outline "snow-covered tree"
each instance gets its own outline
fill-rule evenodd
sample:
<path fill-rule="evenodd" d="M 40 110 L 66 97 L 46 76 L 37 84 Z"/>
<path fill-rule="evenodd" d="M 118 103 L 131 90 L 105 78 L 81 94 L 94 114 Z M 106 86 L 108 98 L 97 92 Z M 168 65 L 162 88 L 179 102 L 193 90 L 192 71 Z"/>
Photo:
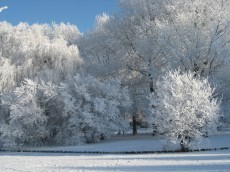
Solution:
<path fill-rule="evenodd" d="M 8 94 L 10 96 L 13 91 L 16 87 L 20 88 L 28 84 L 21 84 L 26 79 L 32 79 L 36 83 L 40 83 L 41 79 L 46 83 L 51 82 L 58 85 L 62 82 L 66 82 L 74 76 L 76 72 L 81 72 L 82 61 L 79 55 L 78 48 L 75 43 L 80 34 L 76 26 L 65 24 L 54 24 L 50 25 L 46 24 L 41 25 L 37 24 L 29 25 L 25 23 L 21 23 L 17 26 L 13 26 L 6 22 L 0 22 L 0 63 L 1 67 L 0 72 L 0 93 L 4 95 Z M 10 104 L 4 105 L 0 104 L 0 118 L 3 123 L 8 121 L 9 117 L 9 109 L 7 110 Z M 20 101 L 18 102 L 10 102 L 11 107 L 13 107 L 12 103 L 18 104 Z M 39 109 L 41 104 L 36 104 L 37 108 L 33 109 Z M 28 96 L 29 92 L 25 91 L 24 96 Z M 51 116 L 55 116 L 53 107 Z M 43 113 L 48 113 L 47 108 L 46 111 L 42 108 Z M 35 99 L 40 97 L 35 93 Z M 11 108 L 11 115 L 14 112 Z M 25 105 L 17 105 L 21 107 Z M 19 110 L 14 108 L 14 111 Z M 49 101 L 48 105 L 51 106 Z M 29 114 L 33 113 L 32 111 L 29 113 Z M 53 104 L 58 104 L 58 102 Z"/>
<path fill-rule="evenodd" d="M 195 74 L 204 76 L 211 75 L 217 72 L 219 68 L 223 66 L 225 61 L 230 59 L 229 58 L 230 51 L 229 47 L 229 43 L 230 37 L 229 38 L 230 27 L 229 23 L 230 19 L 230 2 L 226 0 L 189 0 L 185 1 L 181 0 L 171 0 L 166 3 L 167 7 L 168 14 L 170 15 L 167 20 L 161 22 L 162 26 L 162 30 L 165 30 L 166 43 L 166 48 L 169 53 L 165 55 L 172 57 L 180 63 L 181 68 L 185 68 L 185 70 L 190 70 L 195 72 Z"/>
<path fill-rule="evenodd" d="M 40 81 L 40 82 L 25 79 L 21 85 L 21 86 L 16 88 L 12 94 L 6 91 L 3 95 L 3 104 L 9 107 L 9 113 L 2 122 L 2 125 L 0 126 L 1 140 L 7 146 L 30 145 L 55 144 L 59 143 L 57 136 L 63 133 L 62 131 L 67 129 L 68 126 L 64 125 L 66 120 L 69 119 L 69 113 L 77 114 L 73 112 L 78 108 L 72 103 L 75 99 L 69 95 L 63 93 L 59 87 L 49 82 Z M 75 129 L 71 128 L 73 133 L 77 131 L 76 135 L 82 131 Z M 66 140 L 61 142 L 67 142 L 71 137 L 66 136 Z M 79 122 L 74 124 L 75 127 L 79 125 Z M 79 140 L 75 140 L 75 143 L 79 143 Z M 78 115 L 76 118 L 80 118 Z"/>
<path fill-rule="evenodd" d="M 189 0 L 185 1 L 181 0 L 168 0 L 170 1 L 165 1 L 169 18 L 161 21 L 161 31 L 164 35 L 165 42 L 164 45 L 166 59 L 172 59 L 172 66 L 175 66 L 179 65 L 182 70 L 186 71 L 190 70 L 194 72 L 194 75 L 209 76 L 209 80 L 218 85 L 216 91 L 223 97 L 222 101 L 221 108 L 226 118 L 229 118 L 229 86 L 230 81 L 226 74 L 229 73 L 230 56 L 229 39 L 230 27 L 229 23 L 230 19 L 230 2 L 226 0 Z"/>
<path fill-rule="evenodd" d="M 223 93 L 226 106 L 228 106 L 229 102 L 228 90 L 225 84 L 229 85 L 228 77 L 221 77 L 223 73 L 227 73 L 230 59 L 229 57 L 230 51 L 229 47 L 230 31 L 229 23 L 230 15 L 230 3 L 226 0 L 169 0 L 165 1 L 155 0 L 121 0 L 121 13 L 110 16 L 103 15 L 96 18 L 96 25 L 94 31 L 85 33 L 80 39 L 79 44 L 80 53 L 88 66 L 86 66 L 87 71 L 96 75 L 105 76 L 119 75 L 122 80 L 122 83 L 130 86 L 131 93 L 136 100 L 146 101 L 145 98 L 149 91 L 154 92 L 155 88 L 155 82 L 167 69 L 172 70 L 179 67 L 185 71 L 194 71 L 194 75 L 209 76 L 213 83 L 220 82 L 217 91 Z M 140 101 L 135 101 L 136 107 L 141 107 L 141 109 L 146 109 L 143 104 L 137 103 Z"/>
<path fill-rule="evenodd" d="M 148 109 L 146 96 L 155 90 L 154 82 L 158 77 L 166 65 L 164 58 L 161 54 L 162 50 L 159 38 L 159 34 L 156 28 L 158 28 L 154 19 L 158 14 L 159 8 L 155 5 L 154 1 L 148 0 L 141 1 L 139 0 L 125 0 L 121 2 L 121 14 L 110 16 L 105 15 L 99 16 L 96 19 L 95 29 L 93 31 L 85 33 L 79 40 L 79 49 L 81 56 L 85 62 L 86 71 L 90 73 L 91 75 L 102 78 L 110 78 L 116 76 L 121 80 L 122 84 L 128 86 L 134 103 L 131 114 L 135 115 L 138 111 L 147 114 L 146 109 Z M 160 0 L 158 4 L 162 4 Z"/>
<path fill-rule="evenodd" d="M 162 65 L 164 65 L 164 58 L 161 54 L 161 49 L 158 30 L 157 32 L 158 27 L 154 18 L 159 15 L 155 10 L 159 11 L 157 5 L 154 1 L 146 0 L 142 1 L 138 0 L 127 0 L 125 1 L 121 1 L 122 15 L 106 16 L 105 14 L 96 18 L 96 25 L 94 30 L 83 35 L 79 42 L 79 48 L 83 59 L 86 59 L 87 64 L 99 64 L 100 68 L 106 70 L 103 74 L 112 75 L 114 74 L 119 75 L 123 82 L 131 79 L 142 78 L 142 84 L 145 84 L 146 90 L 150 91 L 154 91 L 152 81 L 160 72 Z"/>
<path fill-rule="evenodd" d="M 39 81 L 41 78 L 46 81 L 51 81 L 57 84 L 66 80 L 70 79 L 75 73 L 79 71 L 82 64 L 82 60 L 80 58 L 77 45 L 75 43 L 80 34 L 80 33 L 76 27 L 71 25 L 61 24 L 60 25 L 56 24 L 49 25 L 45 24 L 41 25 L 37 24 L 29 25 L 25 23 L 21 23 L 17 26 L 13 26 L 6 22 L 0 22 L 0 53 L 2 58 L 8 59 L 8 63 L 4 65 L 9 64 L 13 67 L 14 65 L 14 78 L 15 86 L 19 86 L 21 82 L 25 78 L 27 78 Z M 12 85 L 9 81 L 8 83 Z"/>
<path fill-rule="evenodd" d="M 11 65 L 11 61 L 9 59 L 5 58 L 1 57 L 3 58 L 0 58 L 0 67 L 1 65 L 0 72 L 0 79 L 1 77 L 0 84 L 0 91 L 1 93 L 5 91 L 9 90 L 15 87 L 17 83 L 16 82 L 16 68 L 12 63 Z"/>
<path fill-rule="evenodd" d="M 68 145 L 84 143 L 92 143 L 110 137 L 116 131 L 122 130 L 128 127 L 128 116 L 125 112 L 131 103 L 127 88 L 122 88 L 119 81 L 114 79 L 110 80 L 100 81 L 92 76 L 84 77 L 77 74 L 72 81 L 73 82 L 63 83 L 59 85 L 55 85 L 50 82 L 39 81 L 39 82 L 27 79 L 18 87 L 12 92 L 5 92 L 3 95 L 4 105 L 9 106 L 8 116 L 4 117 L 5 120 L 1 120 L 0 132 L 1 136 L 1 141 L 5 142 L 8 146 L 31 144 L 64 144 Z"/>
<path fill-rule="evenodd" d="M 8 141 L 7 145 L 8 144 L 12 144 L 11 146 L 15 145 L 34 144 L 41 144 L 48 135 L 49 134 L 46 128 L 48 117 L 45 113 L 45 109 L 44 105 L 46 101 L 48 101 L 52 97 L 55 92 L 52 85 L 47 85 L 45 90 L 41 90 L 41 86 L 43 85 L 28 79 L 26 79 L 21 86 L 16 88 L 12 94 L 6 93 L 5 97 L 5 104 L 9 105 L 10 113 L 8 118 L 8 122 L 5 125 L 1 126 L 1 136 L 4 141 Z"/>
<path fill-rule="evenodd" d="M 105 139 L 109 137 L 116 131 L 122 130 L 128 127 L 128 117 L 125 112 L 127 108 L 131 105 L 131 101 L 128 93 L 127 88 L 122 88 L 118 80 L 110 80 L 100 81 L 94 77 L 91 76 L 85 77 L 78 74 L 74 77 L 73 87 L 66 85 L 62 85 L 61 92 L 66 105 L 68 105 L 68 109 L 72 109 L 68 115 L 68 120 L 65 121 L 64 128 L 60 130 L 61 132 L 58 136 L 58 141 L 67 144 L 73 144 L 78 142 L 89 143 L 96 142 L 101 139 Z"/>
<path fill-rule="evenodd" d="M 157 90 L 156 94 L 151 94 L 149 98 L 151 103 L 150 102 L 151 115 L 150 120 L 156 125 L 159 132 L 164 133 L 169 140 L 175 143 L 179 143 L 183 152 L 188 149 L 192 144 L 196 144 L 201 139 L 205 136 L 216 131 L 219 124 L 220 110 L 219 101 L 214 97 L 214 93 L 215 89 L 211 87 L 210 82 L 209 84 L 208 79 L 204 79 L 199 77 L 195 78 L 194 76 L 194 72 L 181 73 L 180 69 L 172 72 L 169 72 L 160 79 L 157 83 Z"/>

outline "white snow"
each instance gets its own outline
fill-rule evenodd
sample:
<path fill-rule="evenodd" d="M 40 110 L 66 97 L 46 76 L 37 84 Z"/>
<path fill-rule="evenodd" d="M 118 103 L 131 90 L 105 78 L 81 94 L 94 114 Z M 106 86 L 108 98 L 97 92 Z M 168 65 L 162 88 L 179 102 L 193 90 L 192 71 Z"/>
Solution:
<path fill-rule="evenodd" d="M 107 152 L 123 152 L 130 151 L 128 152 L 134 151 L 138 152 L 143 151 L 161 151 L 165 149 L 170 150 L 174 150 L 178 148 L 178 147 L 174 145 L 166 146 L 164 138 L 161 136 L 154 137 L 149 134 L 142 134 L 135 136 L 129 135 L 121 136 L 123 135 L 117 136 L 115 136 L 108 140 L 104 141 L 94 144 L 90 144 L 75 146 L 71 146 L 51 147 L 31 148 L 27 148 L 25 149 L 34 150 L 43 150 L 48 151 L 46 150 L 55 151 L 66 151 L 85 152 L 83 151 L 90 152 L 94 151 Z M 208 144 L 204 146 L 200 146 L 199 148 L 211 149 L 214 148 L 221 148 L 230 147 L 230 131 L 226 130 L 228 131 L 222 131 L 214 135 L 212 135 L 207 139 L 208 143 Z M 197 149 L 196 147 L 193 149 Z"/>
<path fill-rule="evenodd" d="M 0 171 L 5 172 L 25 171 L 42 172 L 76 172 L 99 171 L 129 171 L 133 172 L 142 171 L 192 171 L 212 172 L 223 171 L 230 172 L 230 150 L 226 151 L 213 151 L 209 152 L 189 153 L 164 154 L 134 155 L 92 155 L 70 154 L 72 155 L 64 154 L 49 154 L 27 153 L 0 153 Z"/>
<path fill-rule="evenodd" d="M 182 153 L 147 154 L 125 155 L 118 155 L 112 154 L 108 155 L 84 154 L 33 153 L 12 153 L 0 152 L 0 172 L 13 172 L 17 171 L 24 172 L 88 172 L 99 171 L 103 172 L 108 171 L 134 172 L 151 171 L 189 171 L 212 172 L 230 172 L 230 150 L 220 150 L 218 151 L 214 151 Z M 143 134 L 135 137 L 131 136 L 117 136 L 108 141 L 103 142 L 96 144 L 78 146 L 68 147 L 36 148 L 40 150 L 54 150 L 89 151 L 108 151 L 112 152 L 119 151 L 142 151 L 159 150 L 163 148 L 163 142 L 160 137 L 153 137 L 147 134 Z M 207 148 L 211 148 L 230 147 L 230 133 L 228 130 L 210 137 L 210 144 Z"/>

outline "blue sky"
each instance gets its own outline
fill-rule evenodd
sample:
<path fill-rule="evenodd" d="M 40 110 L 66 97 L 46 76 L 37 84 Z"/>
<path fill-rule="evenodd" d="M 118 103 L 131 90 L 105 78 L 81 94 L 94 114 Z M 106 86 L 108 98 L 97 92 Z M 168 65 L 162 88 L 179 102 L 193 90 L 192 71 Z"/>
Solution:
<path fill-rule="evenodd" d="M 119 0 L 0 0 L 0 6 L 8 6 L 8 9 L 3 11 L 0 15 L 0 21 L 6 21 L 16 26 L 20 22 L 26 22 L 30 24 L 37 23 L 50 23 L 54 22 L 58 23 L 62 22 L 77 25 L 81 32 L 84 32 L 88 30 L 93 28 L 95 16 L 104 12 L 108 14 L 114 13 L 118 8 Z"/>

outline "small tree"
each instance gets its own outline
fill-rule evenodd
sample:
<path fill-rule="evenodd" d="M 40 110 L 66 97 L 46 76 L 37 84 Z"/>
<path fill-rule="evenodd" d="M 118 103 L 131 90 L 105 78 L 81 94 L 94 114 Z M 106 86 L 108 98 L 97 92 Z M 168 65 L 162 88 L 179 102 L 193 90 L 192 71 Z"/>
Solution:
<path fill-rule="evenodd" d="M 192 143 L 196 145 L 198 141 L 208 134 L 217 131 L 218 123 L 219 125 L 218 119 L 220 115 L 219 112 L 220 109 L 218 100 L 213 95 L 215 89 L 209 84 L 208 79 L 196 78 L 194 77 L 194 73 L 190 72 L 181 74 L 180 70 L 176 70 L 172 72 L 169 72 L 164 76 L 157 83 L 157 90 L 156 94 L 152 94 L 149 98 L 151 103 L 151 116 L 152 122 L 157 125 L 159 132 L 164 133 L 170 141 L 176 143 L 180 143 L 181 151 L 187 151 L 192 144 Z"/>

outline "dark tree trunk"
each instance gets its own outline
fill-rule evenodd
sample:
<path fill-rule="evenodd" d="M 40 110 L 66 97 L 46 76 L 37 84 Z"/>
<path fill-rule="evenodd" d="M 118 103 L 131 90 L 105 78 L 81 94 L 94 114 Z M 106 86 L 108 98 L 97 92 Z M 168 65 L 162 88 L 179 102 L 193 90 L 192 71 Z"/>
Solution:
<path fill-rule="evenodd" d="M 181 152 L 188 152 L 189 150 L 188 146 L 186 145 L 185 140 L 181 137 L 183 136 L 179 136 L 179 139 L 181 139 L 180 142 Z M 190 143 L 190 139 L 189 137 L 189 141 Z M 186 138 L 185 137 L 185 139 L 186 139 Z"/>
<path fill-rule="evenodd" d="M 150 77 L 149 85 L 150 91 L 150 93 L 153 93 L 154 92 L 153 79 L 154 78 Z"/>
<path fill-rule="evenodd" d="M 152 134 L 154 137 L 157 133 L 157 126 L 154 124 L 152 124 L 153 133 Z"/>
<path fill-rule="evenodd" d="M 133 135 L 134 137 L 137 133 L 137 127 L 136 116 L 133 116 L 133 120 L 132 118 L 133 122 Z"/>
<path fill-rule="evenodd" d="M 149 83 L 150 93 L 154 93 L 155 89 L 154 91 L 153 79 L 150 74 L 150 79 Z M 155 136 L 157 133 L 157 128 L 156 124 L 152 124 L 153 131 L 152 135 Z M 154 104 L 153 106 L 152 104 L 152 108 L 155 108 Z"/>
<path fill-rule="evenodd" d="M 182 152 L 186 152 L 186 148 L 184 144 L 184 140 L 181 140 L 180 143 L 181 150 Z"/>

